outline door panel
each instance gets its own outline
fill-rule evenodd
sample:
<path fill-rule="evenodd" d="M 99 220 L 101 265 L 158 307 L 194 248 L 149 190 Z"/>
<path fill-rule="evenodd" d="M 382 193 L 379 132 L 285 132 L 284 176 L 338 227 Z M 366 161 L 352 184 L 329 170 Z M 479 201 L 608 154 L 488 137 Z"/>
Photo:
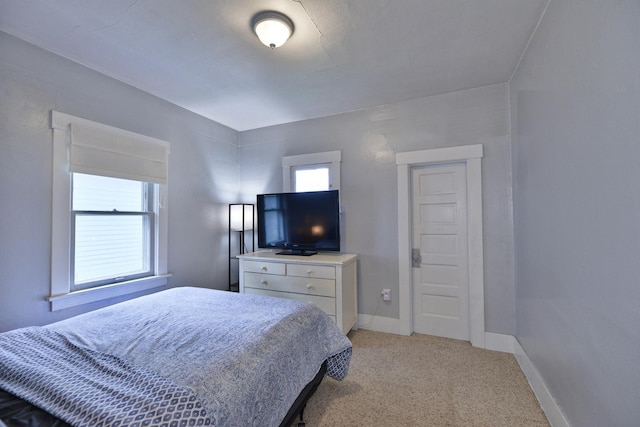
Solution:
<path fill-rule="evenodd" d="M 459 301 L 455 296 L 447 297 L 443 296 L 423 294 L 421 302 L 423 312 L 428 312 L 432 316 L 441 316 L 455 319 L 458 315 L 459 309 Z"/>
<path fill-rule="evenodd" d="M 415 332 L 465 340 L 469 340 L 469 299 L 467 241 L 466 171 L 464 164 L 429 165 L 412 170 L 413 247 L 419 249 L 421 260 L 418 267 L 413 269 L 413 324 Z"/>

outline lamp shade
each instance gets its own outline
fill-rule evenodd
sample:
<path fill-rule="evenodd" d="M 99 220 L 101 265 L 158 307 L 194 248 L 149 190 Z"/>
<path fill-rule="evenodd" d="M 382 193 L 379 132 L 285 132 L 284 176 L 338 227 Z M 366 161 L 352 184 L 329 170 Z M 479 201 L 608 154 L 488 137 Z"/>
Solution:
<path fill-rule="evenodd" d="M 253 204 L 231 204 L 230 207 L 230 229 L 234 231 L 245 231 L 253 229 Z"/>
<path fill-rule="evenodd" d="M 286 16 L 277 12 L 262 12 L 254 17 L 252 24 L 255 33 L 263 44 L 273 49 L 282 46 L 289 38 L 293 32 L 293 22 Z"/>

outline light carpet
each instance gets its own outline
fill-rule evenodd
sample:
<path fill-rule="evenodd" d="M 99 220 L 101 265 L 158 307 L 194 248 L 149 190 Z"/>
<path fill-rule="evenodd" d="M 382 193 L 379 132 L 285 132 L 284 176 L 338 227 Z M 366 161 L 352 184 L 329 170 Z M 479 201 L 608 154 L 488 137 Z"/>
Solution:
<path fill-rule="evenodd" d="M 408 337 L 362 330 L 349 333 L 353 346 L 353 355 L 348 377 L 341 382 L 326 377 L 306 406 L 304 417 L 307 427 L 336 426 L 511 426 L 550 426 L 513 354 L 474 348 L 467 342 L 417 334 Z"/>

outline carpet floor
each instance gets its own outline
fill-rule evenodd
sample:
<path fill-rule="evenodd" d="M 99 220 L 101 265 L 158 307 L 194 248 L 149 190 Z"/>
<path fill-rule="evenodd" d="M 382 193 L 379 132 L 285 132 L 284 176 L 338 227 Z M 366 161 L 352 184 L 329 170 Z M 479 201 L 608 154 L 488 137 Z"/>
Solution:
<path fill-rule="evenodd" d="M 348 377 L 341 382 L 326 377 L 307 404 L 304 415 L 307 427 L 338 426 L 365 426 L 369 427 L 412 426 L 550 426 L 513 354 L 474 348 L 467 342 L 417 334 L 408 337 L 363 330 L 349 332 L 353 347 L 353 354 Z"/>

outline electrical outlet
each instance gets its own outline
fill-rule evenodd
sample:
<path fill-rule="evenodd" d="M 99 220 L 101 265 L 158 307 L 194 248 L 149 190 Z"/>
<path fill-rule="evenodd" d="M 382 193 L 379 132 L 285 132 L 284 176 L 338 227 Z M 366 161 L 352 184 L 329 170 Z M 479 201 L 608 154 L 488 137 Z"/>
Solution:
<path fill-rule="evenodd" d="M 384 301 L 390 301 L 391 299 L 391 290 L 389 289 L 383 289 L 381 292 L 381 296 Z"/>

